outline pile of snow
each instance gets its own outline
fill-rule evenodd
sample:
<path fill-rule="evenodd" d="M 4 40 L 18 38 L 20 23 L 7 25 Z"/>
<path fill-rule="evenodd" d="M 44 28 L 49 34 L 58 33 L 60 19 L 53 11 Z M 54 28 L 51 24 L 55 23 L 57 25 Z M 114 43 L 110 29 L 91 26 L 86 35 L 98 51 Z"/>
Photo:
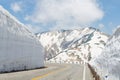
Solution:
<path fill-rule="evenodd" d="M 119 48 L 120 44 L 120 29 L 119 27 L 110 39 L 109 39 L 105 47 L 105 48 L 102 53 L 99 57 L 97 57 L 90 62 L 90 64 L 94 67 L 101 77 L 105 80 L 120 80 L 120 46 Z"/>
<path fill-rule="evenodd" d="M 47 32 L 39 34 L 37 34 L 37 36 L 39 39 L 41 43 L 45 49 L 46 56 L 45 54 L 46 60 L 48 60 L 51 62 L 53 62 L 64 63 L 62 62 L 69 63 L 82 63 L 82 61 L 87 60 L 87 61 L 100 55 L 108 39 L 108 36 L 98 30 L 94 28 L 89 27 L 87 28 L 71 30 L 65 30 L 57 31 Z"/>
<path fill-rule="evenodd" d="M 0 7 L 0 72 L 7 72 L 17 70 L 31 69 L 40 67 L 44 66 L 44 59 L 43 48 L 40 43 L 34 35 L 30 32 L 29 31 L 26 27 L 26 26 L 21 23 L 6 10 L 1 6 Z"/>

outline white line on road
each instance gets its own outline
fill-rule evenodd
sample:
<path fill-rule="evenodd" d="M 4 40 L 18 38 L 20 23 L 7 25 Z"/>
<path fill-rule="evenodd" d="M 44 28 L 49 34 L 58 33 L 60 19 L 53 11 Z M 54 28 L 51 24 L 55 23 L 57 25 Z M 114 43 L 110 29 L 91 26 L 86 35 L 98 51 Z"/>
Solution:
<path fill-rule="evenodd" d="M 85 80 L 86 76 L 86 63 L 84 61 L 84 65 L 83 76 L 83 80 Z"/>

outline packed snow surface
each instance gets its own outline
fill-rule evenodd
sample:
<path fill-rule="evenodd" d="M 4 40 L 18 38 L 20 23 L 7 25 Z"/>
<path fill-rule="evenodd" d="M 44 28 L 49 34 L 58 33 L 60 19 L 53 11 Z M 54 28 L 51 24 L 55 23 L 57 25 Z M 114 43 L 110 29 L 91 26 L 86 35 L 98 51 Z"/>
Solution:
<path fill-rule="evenodd" d="M 13 16 L 6 10 L 1 6 L 0 7 L 0 72 L 6 72 L 19 70 L 30 69 L 36 68 L 44 66 L 43 60 L 44 60 L 43 48 L 42 47 L 40 43 L 37 39 L 26 27 L 26 26 L 21 23 Z"/>

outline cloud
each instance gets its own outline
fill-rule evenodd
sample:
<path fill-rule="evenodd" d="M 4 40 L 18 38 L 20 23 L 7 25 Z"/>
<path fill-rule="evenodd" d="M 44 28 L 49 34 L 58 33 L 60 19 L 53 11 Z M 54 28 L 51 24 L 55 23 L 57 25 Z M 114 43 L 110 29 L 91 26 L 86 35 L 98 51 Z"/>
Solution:
<path fill-rule="evenodd" d="M 42 33 L 43 29 L 39 26 L 35 25 L 34 26 L 31 24 L 26 24 L 26 25 L 31 32 L 36 33 L 41 31 Z"/>
<path fill-rule="evenodd" d="M 98 25 L 99 29 L 103 29 L 105 26 L 106 25 L 100 24 Z"/>
<path fill-rule="evenodd" d="M 50 25 L 48 24 L 55 24 L 51 26 L 56 26 L 51 28 L 55 28 L 60 27 L 64 29 L 65 28 L 71 28 L 71 26 L 76 26 L 78 27 L 80 25 L 85 25 L 90 24 L 98 20 L 102 19 L 102 18 L 104 15 L 104 13 L 100 7 L 97 1 L 98 0 L 37 0 L 37 2 L 34 13 L 33 14 L 26 17 L 26 20 L 30 20 L 34 22 L 35 23 L 46 24 Z"/>
<path fill-rule="evenodd" d="M 18 12 L 22 11 L 22 2 L 15 2 L 11 4 L 11 8 L 14 12 Z"/>

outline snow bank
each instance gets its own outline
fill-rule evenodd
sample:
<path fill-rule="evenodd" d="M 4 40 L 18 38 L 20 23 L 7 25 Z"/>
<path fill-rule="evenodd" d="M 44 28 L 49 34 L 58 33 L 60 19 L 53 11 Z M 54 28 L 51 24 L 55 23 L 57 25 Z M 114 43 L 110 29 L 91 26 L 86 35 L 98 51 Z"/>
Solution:
<path fill-rule="evenodd" d="M 100 56 L 96 58 L 91 61 L 90 63 L 96 70 L 103 79 L 104 80 L 120 80 L 120 46 L 119 48 L 120 44 L 120 28 L 118 28 L 111 38 L 109 40 L 107 43 L 107 44 L 104 50 L 101 55 L 98 55 Z"/>
<path fill-rule="evenodd" d="M 30 32 L 29 31 L 26 27 L 26 26 L 21 23 L 6 10 L 1 6 L 0 7 L 0 72 L 4 72 L 8 71 L 7 72 L 15 70 L 15 71 L 18 70 L 31 69 L 40 67 L 44 66 L 44 59 L 43 50 L 40 43 L 39 42 L 35 36 Z"/>

